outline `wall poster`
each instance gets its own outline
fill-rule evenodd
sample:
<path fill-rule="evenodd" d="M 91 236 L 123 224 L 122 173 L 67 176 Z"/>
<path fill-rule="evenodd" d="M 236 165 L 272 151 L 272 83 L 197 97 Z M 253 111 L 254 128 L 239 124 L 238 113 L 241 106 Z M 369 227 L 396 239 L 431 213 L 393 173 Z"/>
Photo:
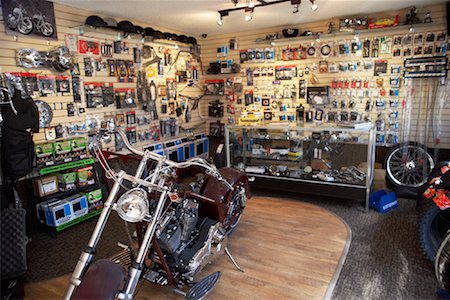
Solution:
<path fill-rule="evenodd" d="M 52 2 L 41 0 L 1 0 L 2 10 L 4 18 L 6 34 L 15 36 L 22 35 L 27 35 L 39 38 L 57 40 L 56 24 L 55 21 L 54 6 Z"/>

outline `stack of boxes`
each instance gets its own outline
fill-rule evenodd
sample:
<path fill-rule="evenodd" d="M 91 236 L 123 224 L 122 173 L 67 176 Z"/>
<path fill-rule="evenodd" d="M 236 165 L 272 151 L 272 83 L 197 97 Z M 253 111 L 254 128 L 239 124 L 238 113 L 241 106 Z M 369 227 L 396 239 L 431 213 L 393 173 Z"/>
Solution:
<path fill-rule="evenodd" d="M 84 159 L 88 157 L 87 142 L 87 138 L 83 137 L 79 137 L 74 139 L 54 142 L 54 143 L 39 144 L 35 145 L 35 153 L 37 158 L 36 162 L 38 167 L 43 167 L 65 163 L 78 160 Z"/>
<path fill-rule="evenodd" d="M 36 205 L 38 219 L 40 223 L 53 227 L 57 227 L 89 213 L 103 208 L 102 195 L 102 189 L 94 187 L 95 183 L 95 173 L 92 165 L 90 165 L 36 178 L 33 181 L 35 195 L 40 198 L 49 196 L 60 192 L 63 196 L 58 196 L 41 202 Z M 40 144 L 35 146 L 38 167 L 43 167 L 61 164 L 78 160 L 84 159 L 88 157 L 87 146 L 87 139 L 83 137 L 74 139 L 45 144 Z M 75 193 L 80 187 L 87 191 L 82 193 Z"/>

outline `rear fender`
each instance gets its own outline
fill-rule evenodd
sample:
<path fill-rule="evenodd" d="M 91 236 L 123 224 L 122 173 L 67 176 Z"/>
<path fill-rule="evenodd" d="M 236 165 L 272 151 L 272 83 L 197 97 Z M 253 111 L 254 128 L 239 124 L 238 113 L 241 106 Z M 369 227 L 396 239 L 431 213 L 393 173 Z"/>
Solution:
<path fill-rule="evenodd" d="M 210 175 L 202 187 L 200 194 L 205 197 L 212 199 L 217 202 L 228 203 L 232 190 L 217 179 L 211 176 Z M 218 170 L 221 174 L 234 189 L 238 185 L 242 185 L 245 189 L 247 198 L 251 198 L 251 194 L 249 188 L 248 178 L 246 174 L 236 169 L 224 167 Z"/>

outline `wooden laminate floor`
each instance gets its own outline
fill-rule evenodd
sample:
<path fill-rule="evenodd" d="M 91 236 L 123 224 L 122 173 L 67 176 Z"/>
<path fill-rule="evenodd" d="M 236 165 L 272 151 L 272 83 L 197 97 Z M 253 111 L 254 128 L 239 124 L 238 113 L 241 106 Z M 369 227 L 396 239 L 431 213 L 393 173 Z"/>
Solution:
<path fill-rule="evenodd" d="M 229 241 L 228 247 L 245 272 L 243 273 L 236 270 L 226 255 L 221 256 L 205 269 L 202 274 L 208 274 L 220 270 L 222 275 L 215 289 L 208 295 L 207 299 L 321 299 L 330 295 L 341 264 L 345 258 L 351 234 L 344 223 L 333 214 L 319 207 L 298 201 L 272 198 L 255 197 L 250 200 L 239 225 Z M 68 275 L 51 280 L 25 285 L 26 299 L 61 299 L 67 284 Z M 174 294 L 170 287 L 156 286 L 144 281 L 135 299 L 183 299 Z"/>

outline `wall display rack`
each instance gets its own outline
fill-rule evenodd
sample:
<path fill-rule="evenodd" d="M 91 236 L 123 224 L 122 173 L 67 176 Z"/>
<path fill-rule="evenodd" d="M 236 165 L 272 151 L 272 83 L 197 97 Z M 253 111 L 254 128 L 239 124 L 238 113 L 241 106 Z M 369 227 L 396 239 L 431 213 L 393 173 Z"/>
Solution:
<path fill-rule="evenodd" d="M 270 48 L 264 48 L 256 43 L 254 47 L 229 52 L 227 58 L 237 55 L 242 63 L 240 75 L 224 79 L 235 81 L 238 77 L 242 86 L 242 91 L 236 91 L 232 88 L 226 88 L 225 95 L 231 93 L 232 97 L 225 97 L 226 110 L 224 116 L 229 125 L 236 124 L 272 125 L 284 123 L 291 125 L 300 122 L 305 122 L 309 125 L 334 126 L 339 122 L 372 122 L 376 130 L 376 144 L 380 146 L 392 146 L 401 142 L 402 122 L 405 112 L 402 103 L 405 94 L 404 79 L 410 77 L 407 65 L 407 60 L 442 61 L 434 75 L 439 76 L 446 74 L 447 65 L 443 61 L 447 54 L 447 35 L 437 24 L 428 23 L 348 32 L 338 32 L 313 36 L 287 38 L 270 41 Z M 328 90 L 326 97 L 311 96 L 311 92 L 320 88 Z M 265 58 L 265 53 L 269 53 L 269 59 Z"/>
<path fill-rule="evenodd" d="M 369 124 L 362 124 L 359 129 L 351 125 L 344 127 L 328 127 L 262 126 L 227 126 L 225 132 L 227 155 L 227 166 L 241 169 L 251 176 L 257 177 L 258 180 L 267 179 L 312 184 L 316 190 L 325 185 L 330 186 L 357 189 L 365 193 L 365 209 L 368 210 L 370 189 L 374 178 L 375 144 L 375 129 Z"/>
<path fill-rule="evenodd" d="M 424 58 L 409 58 L 405 59 L 404 64 L 404 71 L 403 78 L 416 78 L 435 77 L 439 77 L 443 78 L 447 77 L 447 73 L 448 57 L 426 57 Z"/>
<path fill-rule="evenodd" d="M 119 123 L 126 118 L 120 118 L 134 112 L 137 122 L 117 125 L 125 128 L 135 147 L 142 149 L 152 141 L 163 141 L 167 138 L 160 135 L 160 119 L 174 118 L 179 120 L 179 124 L 202 132 L 206 127 L 205 122 L 197 112 L 192 110 L 192 100 L 178 96 L 178 90 L 183 90 L 184 96 L 195 97 L 202 91 L 184 88 L 191 81 L 196 84 L 201 78 L 202 71 L 197 58 L 199 46 L 192 43 L 195 38 L 182 35 L 176 37 L 185 37 L 185 41 L 166 40 L 159 38 L 143 37 L 137 34 L 125 35 L 117 30 L 80 25 L 72 21 L 73 25 L 64 26 L 64 37 L 57 41 L 37 46 L 33 39 L 26 38 L 20 39 L 11 37 L 11 41 L 17 49 L 35 48 L 39 51 L 47 51 L 64 43 L 74 58 L 74 68 L 55 77 L 53 69 L 35 71 L 18 66 L 13 59 L 10 66 L 3 68 L 5 81 L 11 78 L 18 79 L 34 99 L 44 101 L 49 107 L 53 117 L 40 132 L 33 136 L 36 143 L 87 136 L 81 132 L 97 129 L 106 121 L 112 119 Z M 40 84 L 41 80 L 48 89 L 44 93 Z M 149 105 L 145 97 L 150 95 L 153 102 Z M 64 90 L 59 87 L 64 83 Z"/>
<path fill-rule="evenodd" d="M 380 36 L 385 35 L 389 32 L 389 35 L 400 34 L 405 34 L 418 31 L 423 31 L 436 26 L 434 23 L 418 23 L 420 24 L 404 25 L 383 28 L 365 29 L 346 31 L 338 31 L 331 33 L 319 33 L 309 36 L 303 36 L 288 38 L 284 38 L 272 40 L 257 40 L 256 43 L 264 44 L 268 44 L 272 46 L 284 46 L 297 44 L 306 41 L 314 41 L 332 39 L 350 39 L 356 36 L 360 38 L 368 36 L 376 35 Z"/>

